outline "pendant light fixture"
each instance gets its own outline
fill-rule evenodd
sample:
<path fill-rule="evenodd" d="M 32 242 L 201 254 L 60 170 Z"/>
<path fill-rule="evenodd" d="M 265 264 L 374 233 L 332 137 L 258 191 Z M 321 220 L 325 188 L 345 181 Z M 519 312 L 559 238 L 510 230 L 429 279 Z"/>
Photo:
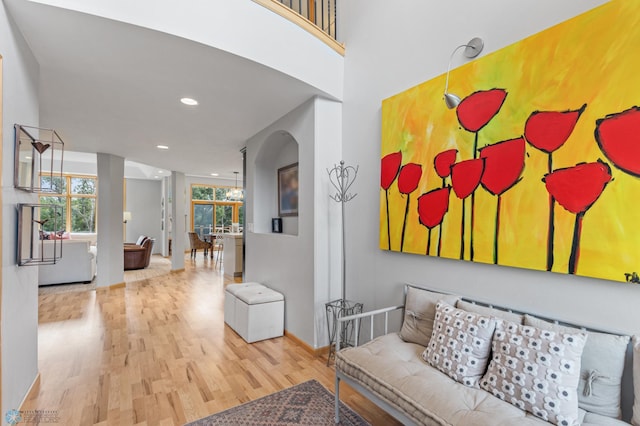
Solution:
<path fill-rule="evenodd" d="M 239 172 L 238 171 L 234 171 L 235 177 L 235 186 L 233 189 L 229 189 L 226 194 L 226 196 L 227 200 L 232 201 L 239 201 L 243 200 L 244 196 L 243 191 L 242 189 L 238 188 L 238 180 L 237 182 Z"/>

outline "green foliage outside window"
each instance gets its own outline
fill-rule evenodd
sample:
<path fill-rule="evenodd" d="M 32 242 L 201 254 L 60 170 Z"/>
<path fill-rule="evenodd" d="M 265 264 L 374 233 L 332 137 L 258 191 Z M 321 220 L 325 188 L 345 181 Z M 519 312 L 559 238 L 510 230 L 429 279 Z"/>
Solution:
<path fill-rule="evenodd" d="M 61 196 L 40 195 L 40 204 L 58 204 L 60 215 L 56 224 L 51 216 L 53 211 L 45 208 L 41 213 L 41 220 L 47 220 L 43 227 L 43 231 L 62 231 L 96 233 L 97 216 L 96 201 L 96 178 L 87 177 L 64 176 L 61 178 L 41 177 L 41 183 L 43 188 L 53 189 L 57 192 L 61 192 Z"/>
<path fill-rule="evenodd" d="M 192 188 L 192 200 L 213 200 L 213 194 L 214 188 L 205 186 L 197 186 L 193 185 Z"/>
<path fill-rule="evenodd" d="M 243 226 L 244 220 L 244 207 L 242 202 L 232 201 L 227 200 L 226 196 L 227 192 L 230 188 L 201 185 L 191 185 L 192 209 L 192 230 L 198 234 L 202 233 L 201 237 L 210 230 L 215 231 L 215 227 L 223 227 L 229 229 L 236 218 L 240 225 Z"/>
<path fill-rule="evenodd" d="M 58 214 L 57 218 L 53 217 L 54 211 L 53 209 L 41 209 L 40 216 L 40 221 L 43 222 L 42 230 L 48 232 L 52 232 L 64 231 L 66 228 L 66 202 L 65 197 L 42 196 L 40 199 L 40 204 L 49 204 L 56 205 L 60 208 L 57 210 Z"/>

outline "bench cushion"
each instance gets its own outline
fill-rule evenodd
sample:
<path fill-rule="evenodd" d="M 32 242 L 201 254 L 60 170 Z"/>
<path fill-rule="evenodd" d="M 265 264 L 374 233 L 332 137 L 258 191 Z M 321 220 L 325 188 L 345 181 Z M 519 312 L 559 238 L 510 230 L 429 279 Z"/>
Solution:
<path fill-rule="evenodd" d="M 404 342 L 397 332 L 380 337 L 360 347 L 343 349 L 336 355 L 336 368 L 412 419 L 418 424 L 470 426 L 483 425 L 510 426 L 515 424 L 524 426 L 549 424 L 479 389 L 466 387 L 426 364 L 420 357 L 425 348 L 420 345 Z"/>

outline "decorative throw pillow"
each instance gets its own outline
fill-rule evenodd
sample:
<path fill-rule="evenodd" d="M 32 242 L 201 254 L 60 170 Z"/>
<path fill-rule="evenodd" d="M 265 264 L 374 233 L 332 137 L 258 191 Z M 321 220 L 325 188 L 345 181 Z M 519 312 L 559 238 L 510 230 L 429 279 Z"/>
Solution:
<path fill-rule="evenodd" d="M 578 388 L 578 403 L 579 407 L 589 412 L 615 418 L 621 418 L 621 384 L 624 368 L 626 352 L 630 337 L 604 333 L 584 331 L 588 336 L 581 358 L 581 367 L 580 380 Z M 575 333 L 584 332 L 579 329 L 555 324 L 531 316 L 525 315 L 525 324 L 553 331 L 567 333 Z"/>
<path fill-rule="evenodd" d="M 485 306 L 479 305 L 462 300 L 458 300 L 456 307 L 464 310 L 486 316 L 490 316 L 516 323 L 521 324 L 523 323 L 524 317 L 522 314 L 519 314 Z"/>
<path fill-rule="evenodd" d="M 577 391 L 580 369 L 580 359 L 587 337 L 585 333 L 563 333 L 504 321 L 497 324 L 492 343 L 492 358 L 487 371 L 480 383 L 480 387 L 497 397 L 514 405 L 546 421 L 563 426 L 578 425 L 578 414 Z"/>
<path fill-rule="evenodd" d="M 490 353 L 492 336 L 496 326 L 496 319 L 487 316 L 483 316 L 455 308 L 444 301 L 436 303 L 436 310 L 431 340 L 422 355 L 423 359 L 431 365 L 457 381 L 467 386 L 478 387 L 478 382 L 486 369 Z"/>
<path fill-rule="evenodd" d="M 455 304 L 459 297 L 454 295 L 447 295 L 409 286 L 406 294 L 404 319 L 400 334 L 401 338 L 406 342 L 415 343 L 426 347 L 431 337 L 436 307 L 436 303 L 440 300 L 443 300 L 451 305 Z"/>
<path fill-rule="evenodd" d="M 635 398 L 633 408 L 633 416 L 631 422 L 634 426 L 640 426 L 640 336 L 633 336 L 633 378 L 634 390 Z"/>

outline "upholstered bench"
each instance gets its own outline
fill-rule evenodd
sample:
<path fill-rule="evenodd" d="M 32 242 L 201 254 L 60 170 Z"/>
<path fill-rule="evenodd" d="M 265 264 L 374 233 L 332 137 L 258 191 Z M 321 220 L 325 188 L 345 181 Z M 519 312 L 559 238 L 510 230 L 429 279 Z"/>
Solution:
<path fill-rule="evenodd" d="M 245 340 L 249 343 L 282 336 L 284 328 L 284 295 L 261 284 L 253 283 L 229 284 L 225 291 L 225 301 L 224 306 L 225 322 Z"/>

